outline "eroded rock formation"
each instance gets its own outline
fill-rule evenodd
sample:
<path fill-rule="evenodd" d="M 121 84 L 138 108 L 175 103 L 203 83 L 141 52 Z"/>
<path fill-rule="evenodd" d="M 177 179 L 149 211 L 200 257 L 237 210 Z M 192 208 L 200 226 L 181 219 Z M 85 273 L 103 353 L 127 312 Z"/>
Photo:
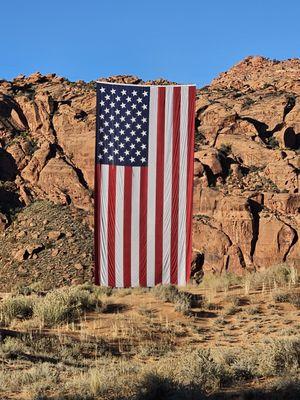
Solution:
<path fill-rule="evenodd" d="M 248 57 L 197 92 L 195 146 L 194 191 L 194 250 L 204 271 L 221 271 L 225 270 L 241 273 L 247 269 L 264 268 L 284 261 L 300 266 L 300 195 L 299 191 L 300 145 L 300 60 L 274 61 L 259 57 Z M 44 75 L 36 73 L 28 77 L 20 76 L 9 82 L 4 80 L 0 81 L 0 231 L 4 232 L 10 224 L 14 210 L 27 206 L 39 199 L 50 200 L 54 203 L 82 209 L 92 227 L 95 117 L 95 94 L 94 83 L 71 82 L 54 74 Z M 139 78 L 127 76 L 116 76 L 108 80 L 129 83 L 142 83 Z M 167 81 L 158 80 L 162 85 Z"/>

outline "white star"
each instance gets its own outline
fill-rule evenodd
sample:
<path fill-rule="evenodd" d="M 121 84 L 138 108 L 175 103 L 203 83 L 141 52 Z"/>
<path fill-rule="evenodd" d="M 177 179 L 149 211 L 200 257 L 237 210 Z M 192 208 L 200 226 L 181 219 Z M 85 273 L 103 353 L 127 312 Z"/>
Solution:
<path fill-rule="evenodd" d="M 111 102 L 110 105 L 111 108 L 114 108 L 115 107 L 115 103 L 113 102 Z"/>
<path fill-rule="evenodd" d="M 105 108 L 104 112 L 107 113 L 109 113 L 109 109 L 107 108 Z"/>
<path fill-rule="evenodd" d="M 114 129 L 110 128 L 109 131 L 109 133 L 113 134 L 114 133 Z"/>
<path fill-rule="evenodd" d="M 102 159 L 102 155 L 100 153 L 98 156 L 99 159 Z"/>
<path fill-rule="evenodd" d="M 117 136 L 115 136 L 114 139 L 115 141 L 119 141 L 119 137 Z"/>
<path fill-rule="evenodd" d="M 146 162 L 146 158 L 142 157 L 141 160 L 142 163 Z"/>
<path fill-rule="evenodd" d="M 135 131 L 133 130 L 132 129 L 130 133 L 133 137 L 135 135 Z"/>
<path fill-rule="evenodd" d="M 147 120 L 144 116 L 144 118 L 142 118 L 142 122 L 145 123 L 147 122 Z"/>
<path fill-rule="evenodd" d="M 106 100 L 109 100 L 110 98 L 111 97 L 107 94 L 105 97 Z"/>
<path fill-rule="evenodd" d="M 127 102 L 131 102 L 131 97 L 128 96 L 126 99 Z"/>
<path fill-rule="evenodd" d="M 103 107 L 105 103 L 102 99 L 100 102 L 101 107 L 102 105 Z"/>
<path fill-rule="evenodd" d="M 122 129 L 120 131 L 121 136 L 122 135 L 126 132 Z"/>
<path fill-rule="evenodd" d="M 112 161 L 113 160 L 113 156 L 111 155 L 109 156 L 108 157 L 109 161 Z"/>
<path fill-rule="evenodd" d="M 148 96 L 148 95 L 147 91 L 144 91 L 143 94 L 143 96 Z"/>
<path fill-rule="evenodd" d="M 106 140 L 110 137 L 107 135 L 105 135 L 103 136 L 104 140 Z"/>
<path fill-rule="evenodd" d="M 125 126 L 128 130 L 130 128 L 130 124 L 128 123 L 126 123 Z"/>
<path fill-rule="evenodd" d="M 123 103 L 121 103 L 121 108 L 125 108 L 127 106 Z"/>
<path fill-rule="evenodd" d="M 138 98 L 137 101 L 139 103 L 143 102 L 142 101 L 142 98 Z"/>
<path fill-rule="evenodd" d="M 108 151 L 107 147 L 106 149 L 105 147 L 103 150 L 103 153 L 107 153 Z"/>
<path fill-rule="evenodd" d="M 104 127 L 105 125 L 106 127 L 109 125 L 108 121 L 105 121 L 104 123 Z"/>
<path fill-rule="evenodd" d="M 104 144 L 102 143 L 104 142 L 100 141 L 97 143 L 101 146 Z"/>
<path fill-rule="evenodd" d="M 133 122 L 137 121 L 136 120 L 136 118 L 132 117 L 131 120 Z"/>
<path fill-rule="evenodd" d="M 139 125 L 138 123 L 136 126 L 137 129 L 140 129 L 141 127 L 140 123 Z"/>
<path fill-rule="evenodd" d="M 126 112 L 126 115 L 130 115 L 131 113 L 131 111 L 130 110 L 126 110 L 125 114 Z"/>
<path fill-rule="evenodd" d="M 117 121 L 114 125 L 116 128 L 119 127 L 119 123 Z"/>
<path fill-rule="evenodd" d="M 140 151 L 138 149 L 135 153 L 136 155 L 140 155 Z"/>
<path fill-rule="evenodd" d="M 137 95 L 137 91 L 135 89 L 132 93 L 133 96 L 136 96 Z"/>
<path fill-rule="evenodd" d="M 141 116 L 141 111 L 137 111 L 137 116 Z"/>
<path fill-rule="evenodd" d="M 115 89 L 111 89 L 111 93 L 114 94 L 116 93 L 116 90 Z"/>
<path fill-rule="evenodd" d="M 99 127 L 99 132 L 102 133 L 104 132 L 104 128 L 102 126 L 100 129 Z"/>
<path fill-rule="evenodd" d="M 115 153 L 113 154 L 119 154 L 119 150 L 117 149 L 116 148 L 113 152 Z"/>
<path fill-rule="evenodd" d="M 116 115 L 119 115 L 120 114 L 120 110 L 116 109 L 115 112 Z"/>
<path fill-rule="evenodd" d="M 119 147 L 122 148 L 124 148 L 124 144 L 122 143 L 120 143 Z"/>
<path fill-rule="evenodd" d="M 126 136 L 125 139 L 126 142 L 130 141 L 130 138 Z"/>
<path fill-rule="evenodd" d="M 109 142 L 109 147 L 113 147 L 113 142 Z"/>
<path fill-rule="evenodd" d="M 101 87 L 100 90 L 101 93 L 104 93 L 105 92 L 105 88 Z"/>
<path fill-rule="evenodd" d="M 102 113 L 100 116 L 100 119 L 104 119 L 104 115 Z"/>
<path fill-rule="evenodd" d="M 145 149 L 146 147 L 145 143 L 144 145 L 143 143 L 141 146 L 142 149 Z"/>
<path fill-rule="evenodd" d="M 147 109 L 147 105 L 145 104 L 143 104 L 142 107 L 145 111 Z"/>
<path fill-rule="evenodd" d="M 135 148 L 135 144 L 133 142 L 130 146 L 131 149 L 134 149 Z"/>
<path fill-rule="evenodd" d="M 141 134 L 143 136 L 147 135 L 146 134 L 146 131 L 142 131 Z"/>
<path fill-rule="evenodd" d="M 139 143 L 141 140 L 138 136 L 136 139 L 136 143 L 137 141 Z"/>
<path fill-rule="evenodd" d="M 133 157 L 130 158 L 131 163 L 133 163 L 135 160 L 135 158 Z"/>
<path fill-rule="evenodd" d="M 115 117 L 112 115 L 111 114 L 109 118 L 112 122 L 113 121 Z"/>
<path fill-rule="evenodd" d="M 125 119 L 125 117 L 123 116 L 122 117 L 121 115 L 120 120 L 122 123 Z"/>
<path fill-rule="evenodd" d="M 120 156 L 119 159 L 120 163 L 122 161 L 124 161 L 124 157 L 122 156 Z"/>
<path fill-rule="evenodd" d="M 134 105 L 133 103 L 131 106 L 132 109 L 135 109 L 136 107 L 135 103 Z"/>
<path fill-rule="evenodd" d="M 120 101 L 121 100 L 120 96 L 116 96 L 116 101 Z"/>
<path fill-rule="evenodd" d="M 129 155 L 129 151 L 127 149 L 124 153 L 125 155 Z"/>
<path fill-rule="evenodd" d="M 122 95 L 126 95 L 126 91 L 123 89 L 121 92 Z"/>

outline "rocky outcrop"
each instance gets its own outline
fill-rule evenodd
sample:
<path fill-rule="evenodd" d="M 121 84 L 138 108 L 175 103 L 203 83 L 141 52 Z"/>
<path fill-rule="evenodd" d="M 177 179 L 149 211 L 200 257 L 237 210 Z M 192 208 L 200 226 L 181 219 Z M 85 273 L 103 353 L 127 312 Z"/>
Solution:
<path fill-rule="evenodd" d="M 241 274 L 248 269 L 263 268 L 285 261 L 300 267 L 300 195 L 299 191 L 300 147 L 300 60 L 274 61 L 259 57 L 248 57 L 197 92 L 196 115 L 194 183 L 194 228 L 193 245 L 198 267 L 206 271 L 230 271 Z M 44 199 L 74 209 L 81 209 L 92 228 L 94 165 L 95 108 L 95 94 L 94 83 L 71 82 L 54 74 L 44 75 L 36 73 L 28 77 L 20 76 L 10 82 L 0 80 L 0 210 L 1 214 L 0 229 L 4 234 L 13 220 L 12 215 L 22 207 L 28 207 L 37 200 Z M 115 76 L 107 79 L 111 81 L 140 84 L 140 78 L 130 76 Z M 166 80 L 157 80 L 158 84 L 168 84 Z"/>

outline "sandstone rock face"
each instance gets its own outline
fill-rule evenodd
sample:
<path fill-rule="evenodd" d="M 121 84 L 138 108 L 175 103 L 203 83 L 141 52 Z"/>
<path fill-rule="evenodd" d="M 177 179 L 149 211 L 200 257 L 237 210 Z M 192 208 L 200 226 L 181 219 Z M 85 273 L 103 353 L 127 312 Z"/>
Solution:
<path fill-rule="evenodd" d="M 287 255 L 288 254 L 296 236 L 295 230 L 290 226 L 279 220 L 273 216 L 265 215 L 260 218 L 260 224 L 259 222 L 260 229 L 259 236 L 256 244 L 254 258 L 254 262 L 258 265 L 262 265 L 266 267 L 274 265 L 278 260 L 285 260 Z"/>
<path fill-rule="evenodd" d="M 263 268 L 285 261 L 300 267 L 300 202 L 299 179 L 300 159 L 299 155 L 300 141 L 300 60 L 274 61 L 258 57 L 248 57 L 197 92 L 194 167 L 194 198 L 193 247 L 198 267 L 204 271 L 227 271 L 242 274 L 247 270 Z M 28 77 L 20 75 L 11 82 L 0 81 L 0 209 L 2 215 L 0 231 L 10 224 L 11 208 L 28 207 L 37 200 L 50 200 L 57 204 L 68 206 L 71 210 L 80 209 L 91 227 L 93 222 L 94 150 L 95 124 L 95 89 L 93 83 L 71 82 L 54 74 L 44 75 L 36 73 Z M 139 78 L 132 76 L 115 76 L 106 79 L 112 82 L 143 84 Z M 55 243 L 74 240 L 66 234 L 59 239 L 52 238 Z M 51 249 L 51 257 L 59 258 L 62 253 L 60 248 Z M 148 83 L 169 84 L 164 79 Z M 22 247 L 17 258 L 25 257 L 21 253 Z"/>

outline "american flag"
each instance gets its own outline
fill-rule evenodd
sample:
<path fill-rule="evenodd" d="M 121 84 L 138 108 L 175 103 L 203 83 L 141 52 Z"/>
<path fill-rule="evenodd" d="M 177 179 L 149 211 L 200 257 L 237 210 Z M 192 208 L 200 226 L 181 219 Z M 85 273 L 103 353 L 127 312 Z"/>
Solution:
<path fill-rule="evenodd" d="M 185 285 L 189 279 L 191 258 L 192 187 L 193 177 L 194 116 L 196 87 L 187 85 L 153 86 L 127 85 L 103 82 L 97 82 L 96 161 L 95 176 L 95 284 L 114 287 L 134 287 L 138 286 L 151 287 L 159 283 Z"/>

